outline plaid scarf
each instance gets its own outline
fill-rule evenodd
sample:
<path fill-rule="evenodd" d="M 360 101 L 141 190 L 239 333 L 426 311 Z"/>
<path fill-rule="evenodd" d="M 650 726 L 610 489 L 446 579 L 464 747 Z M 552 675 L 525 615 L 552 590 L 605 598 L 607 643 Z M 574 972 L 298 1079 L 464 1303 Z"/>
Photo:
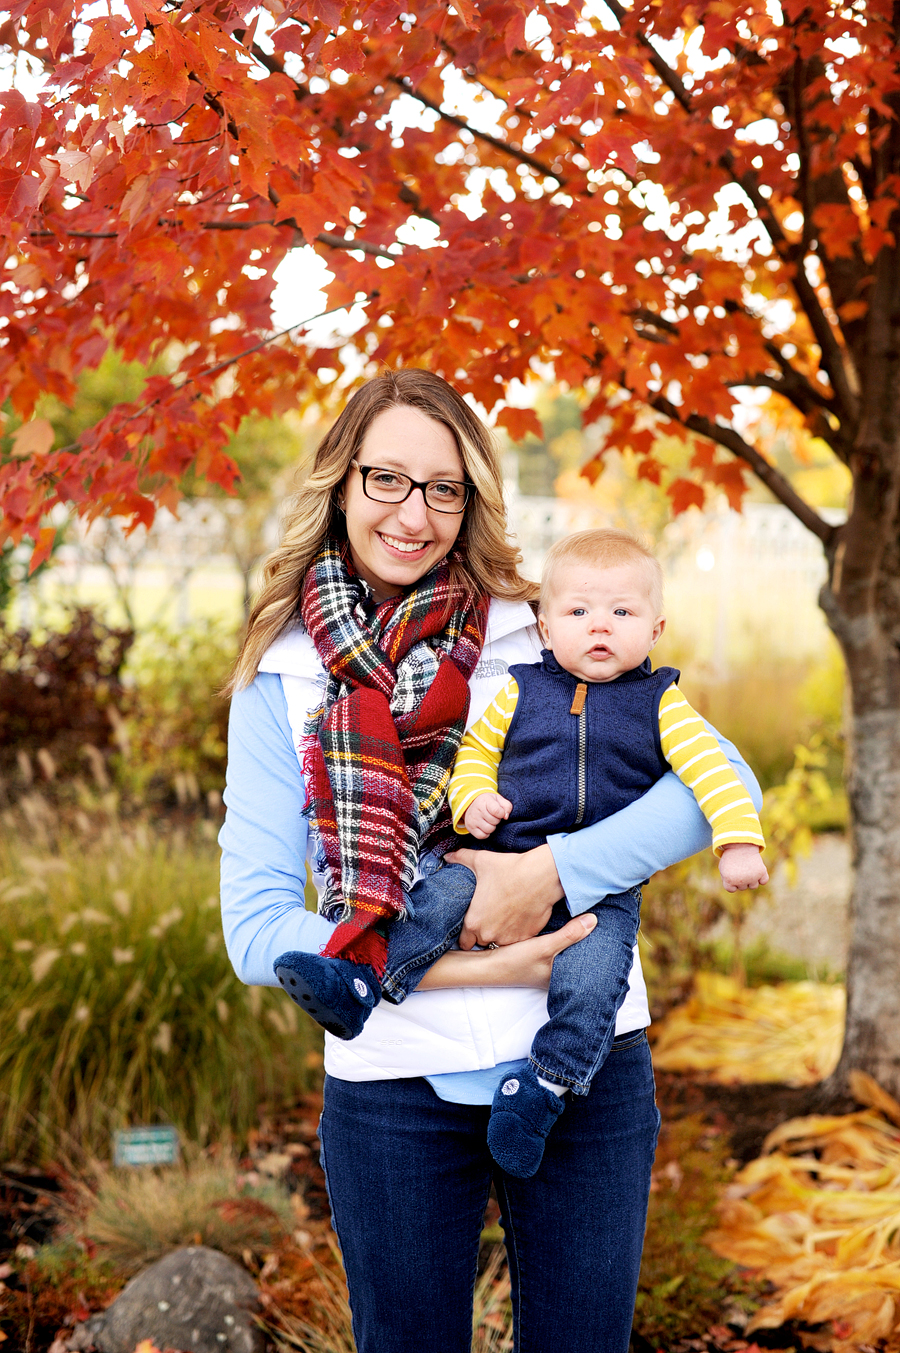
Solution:
<path fill-rule="evenodd" d="M 306 813 L 321 840 L 327 884 L 321 910 L 339 923 L 323 954 L 368 963 L 382 976 L 387 952 L 384 922 L 404 913 L 403 893 L 411 888 L 421 851 L 445 852 L 455 838 L 445 792 L 470 707 L 468 681 L 481 653 L 486 625 L 487 598 L 473 599 L 452 587 L 447 561 L 441 562 L 409 592 L 381 603 L 366 619 L 367 586 L 348 567 L 345 544 L 327 538 L 304 580 L 300 615 L 328 674 L 324 699 L 307 726 L 304 761 L 308 795 Z"/>

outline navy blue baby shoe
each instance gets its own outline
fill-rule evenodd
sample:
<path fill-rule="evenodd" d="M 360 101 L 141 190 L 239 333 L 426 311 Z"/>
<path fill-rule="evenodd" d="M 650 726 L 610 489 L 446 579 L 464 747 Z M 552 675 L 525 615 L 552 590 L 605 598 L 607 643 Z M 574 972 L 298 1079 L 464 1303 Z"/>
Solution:
<path fill-rule="evenodd" d="M 326 958 L 314 954 L 290 952 L 275 959 L 274 969 L 277 979 L 294 1002 L 330 1033 L 343 1040 L 351 1040 L 359 1034 L 381 995 L 380 984 L 370 966 L 336 958 Z"/>
<path fill-rule="evenodd" d="M 494 1095 L 487 1135 L 488 1146 L 495 1161 L 509 1174 L 519 1178 L 529 1178 L 536 1173 L 541 1163 L 547 1134 L 565 1107 L 563 1099 L 541 1085 L 532 1066 L 528 1064 L 524 1069 L 504 1078 Z"/>

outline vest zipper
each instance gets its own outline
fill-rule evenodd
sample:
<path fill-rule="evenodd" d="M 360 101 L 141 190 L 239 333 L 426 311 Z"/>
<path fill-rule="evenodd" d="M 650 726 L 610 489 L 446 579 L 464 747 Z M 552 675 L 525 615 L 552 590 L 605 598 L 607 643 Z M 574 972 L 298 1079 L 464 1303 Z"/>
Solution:
<path fill-rule="evenodd" d="M 578 764 L 577 787 L 577 811 L 573 826 L 579 826 L 583 820 L 586 806 L 586 701 L 583 697 L 578 714 Z M 584 686 L 585 697 L 588 689 Z"/>

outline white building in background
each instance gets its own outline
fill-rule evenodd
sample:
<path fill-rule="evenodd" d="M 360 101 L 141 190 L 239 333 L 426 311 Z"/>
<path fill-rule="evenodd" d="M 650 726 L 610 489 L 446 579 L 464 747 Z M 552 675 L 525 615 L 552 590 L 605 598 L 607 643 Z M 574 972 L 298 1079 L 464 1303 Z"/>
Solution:
<path fill-rule="evenodd" d="M 826 624 L 817 604 L 818 591 L 826 575 L 821 543 L 781 505 L 750 503 L 738 514 L 723 505 L 704 513 L 692 509 L 668 524 L 656 547 L 666 575 L 666 608 L 670 632 L 667 648 L 706 668 L 711 677 L 726 676 L 729 665 L 777 657 L 815 658 L 825 653 L 829 642 Z M 93 603 L 121 623 L 125 598 L 139 627 L 161 622 L 176 629 L 211 617 L 236 626 L 241 621 L 242 578 L 228 546 L 230 505 L 205 500 L 182 503 L 178 517 L 161 510 L 150 533 L 139 528 L 129 536 L 115 522 L 75 523 L 51 568 L 30 585 L 17 608 L 17 621 L 52 623 L 62 604 Z M 506 483 L 510 529 L 522 549 L 525 574 L 537 580 L 549 545 L 567 533 L 610 523 L 607 515 L 587 498 L 583 501 L 522 496 L 513 482 Z M 269 546 L 278 542 L 278 516 L 273 512 L 266 529 Z"/>

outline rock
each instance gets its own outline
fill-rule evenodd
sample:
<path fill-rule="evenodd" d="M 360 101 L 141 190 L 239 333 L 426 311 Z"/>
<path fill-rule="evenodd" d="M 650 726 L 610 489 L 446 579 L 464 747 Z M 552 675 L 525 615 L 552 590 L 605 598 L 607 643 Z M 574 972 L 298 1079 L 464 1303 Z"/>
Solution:
<path fill-rule="evenodd" d="M 263 1353 L 265 1338 L 253 1317 L 260 1304 L 255 1283 L 244 1269 L 219 1251 L 195 1245 L 172 1252 L 131 1280 L 107 1310 L 78 1325 L 67 1343 L 68 1350 L 85 1350 L 94 1347 L 102 1353 L 133 1353 L 140 1340 L 149 1339 L 161 1350 L 172 1349 L 192 1353 Z"/>

